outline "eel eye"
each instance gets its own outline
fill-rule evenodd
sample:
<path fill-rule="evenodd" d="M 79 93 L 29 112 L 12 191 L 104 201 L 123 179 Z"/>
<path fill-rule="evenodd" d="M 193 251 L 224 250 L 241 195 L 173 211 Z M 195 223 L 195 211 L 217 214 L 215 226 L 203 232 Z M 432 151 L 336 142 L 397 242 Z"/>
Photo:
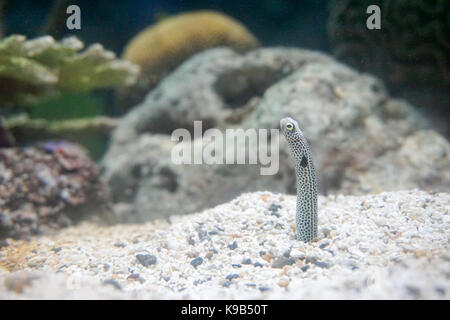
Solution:
<path fill-rule="evenodd" d="M 290 131 L 293 130 L 294 126 L 292 123 L 287 123 L 286 125 L 286 129 Z"/>

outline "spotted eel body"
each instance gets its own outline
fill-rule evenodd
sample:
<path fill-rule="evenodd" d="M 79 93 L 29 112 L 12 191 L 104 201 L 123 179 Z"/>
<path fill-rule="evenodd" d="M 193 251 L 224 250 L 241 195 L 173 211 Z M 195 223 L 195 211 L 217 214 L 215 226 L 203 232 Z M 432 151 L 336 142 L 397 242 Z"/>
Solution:
<path fill-rule="evenodd" d="M 288 143 L 290 154 L 293 160 L 296 173 L 297 187 L 296 219 L 297 235 L 297 240 L 309 242 L 317 237 L 317 187 L 312 155 L 307 141 L 299 127 L 297 122 L 291 118 L 287 117 L 280 120 L 280 127 Z"/>

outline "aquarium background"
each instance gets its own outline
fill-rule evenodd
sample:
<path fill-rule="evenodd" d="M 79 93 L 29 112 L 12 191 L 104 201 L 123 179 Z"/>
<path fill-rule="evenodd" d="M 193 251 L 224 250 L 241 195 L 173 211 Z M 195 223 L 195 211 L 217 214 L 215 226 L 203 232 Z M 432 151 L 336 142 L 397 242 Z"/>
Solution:
<path fill-rule="evenodd" d="M 96 43 L 101 38 L 103 45 L 119 54 L 130 38 L 147 26 L 167 16 L 188 11 L 204 9 L 218 10 L 243 22 L 261 41 L 265 45 L 269 46 L 280 45 L 297 46 L 329 51 L 326 29 L 326 24 L 328 16 L 328 1 L 318 0 L 285 1 L 281 0 L 217 1 L 174 1 L 170 0 L 152 1 L 117 1 L 113 2 L 102 0 L 93 2 L 87 1 L 60 1 L 70 4 L 77 4 L 82 8 L 83 22 L 81 31 L 69 31 L 63 26 L 53 31 L 58 36 L 76 34 L 86 43 Z M 6 6 L 5 25 L 6 33 L 20 33 L 29 36 L 37 36 L 45 26 L 47 17 L 52 6 L 52 1 L 8 1 Z"/>
<path fill-rule="evenodd" d="M 327 52 L 354 67 L 381 77 L 393 95 L 405 98 L 433 119 L 438 130 L 449 137 L 448 121 L 450 107 L 449 88 L 449 37 L 448 16 L 449 4 L 445 1 L 416 0 L 412 1 L 335 1 L 315 0 L 287 1 L 281 0 L 217 1 L 115 1 L 113 5 L 108 1 L 11 1 L 3 0 L 2 34 L 7 35 L 17 33 L 32 37 L 49 34 L 58 39 L 70 35 L 77 35 L 86 45 L 99 42 L 120 56 L 129 40 L 141 30 L 167 17 L 189 11 L 207 9 L 220 11 L 240 21 L 253 33 L 263 46 L 285 46 L 305 48 Z M 363 11 L 369 4 L 378 4 L 383 10 L 382 19 L 383 25 L 382 32 L 365 30 L 364 22 L 368 15 Z M 78 4 L 82 9 L 82 30 L 68 30 L 64 25 L 66 14 L 60 10 L 70 4 Z M 105 114 L 116 115 L 122 113 L 116 105 L 112 95 L 103 93 L 105 104 L 98 106 Z M 79 115 L 90 115 L 88 110 L 78 110 Z M 83 102 L 89 97 L 78 96 Z M 424 64 L 419 69 L 416 64 Z"/>
<path fill-rule="evenodd" d="M 0 0 L 0 299 L 239 299 L 450 299 L 449 216 L 450 190 L 450 1 L 446 0 L 268 0 L 40 1 Z M 287 116 L 296 120 L 310 148 L 300 163 L 293 163 L 287 139 L 276 134 Z M 75 4 L 81 9 L 81 30 L 67 30 L 67 6 Z M 317 207 L 317 240 L 301 242 L 301 220 L 315 221 Z M 202 153 L 202 163 L 195 163 L 190 152 L 186 163 L 179 163 L 173 158 L 183 145 Z M 251 134 L 269 132 L 268 142 L 277 148 L 263 161 L 264 147 Z M 193 135 L 197 121 L 202 121 L 202 133 L 214 127 L 219 137 L 213 142 Z M 366 12 L 371 4 L 380 7 L 379 29 L 367 28 L 375 12 Z M 258 163 L 236 163 L 235 148 L 247 159 L 258 153 Z M 203 161 L 217 141 L 214 158 L 232 162 L 210 164 Z M 240 137 L 229 146 L 227 129 L 235 129 Z M 177 128 L 186 134 L 180 142 L 173 134 Z M 273 164 L 277 169 L 267 176 L 261 173 Z M 305 193 L 313 205 L 304 206 Z M 308 224 L 306 232 L 316 228 Z"/>

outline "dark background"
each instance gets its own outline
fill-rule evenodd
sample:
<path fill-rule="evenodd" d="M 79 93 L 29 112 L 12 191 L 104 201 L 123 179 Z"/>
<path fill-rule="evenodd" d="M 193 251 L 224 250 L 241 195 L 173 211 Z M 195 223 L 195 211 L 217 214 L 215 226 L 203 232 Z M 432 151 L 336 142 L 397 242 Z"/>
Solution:
<path fill-rule="evenodd" d="M 81 10 L 81 30 L 67 30 L 64 23 L 59 31 L 62 35 L 76 35 L 87 44 L 91 43 L 100 42 L 107 48 L 120 54 L 124 45 L 138 32 L 147 26 L 156 22 L 158 17 L 192 10 L 207 9 L 217 10 L 227 14 L 237 19 L 246 25 L 256 36 L 264 46 L 271 46 L 278 45 L 303 47 L 325 51 L 329 51 L 326 29 L 326 25 L 328 17 L 327 5 L 328 1 L 322 0 L 300 0 L 296 1 L 280 0 L 215 0 L 211 1 L 199 0 L 162 0 L 136 1 L 78 0 L 69 2 L 69 4 L 77 4 Z M 42 29 L 54 1 L 17 0 L 6 2 L 4 25 L 5 36 L 14 33 L 24 34 L 29 37 L 34 37 L 42 34 Z"/>

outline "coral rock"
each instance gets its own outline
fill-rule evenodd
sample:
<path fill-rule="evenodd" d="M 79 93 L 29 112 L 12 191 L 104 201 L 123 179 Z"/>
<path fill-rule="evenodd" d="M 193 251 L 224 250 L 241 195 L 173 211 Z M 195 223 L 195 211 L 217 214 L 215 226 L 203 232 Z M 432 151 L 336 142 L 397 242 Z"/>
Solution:
<path fill-rule="evenodd" d="M 295 193 L 295 174 L 284 139 L 280 139 L 279 170 L 275 176 L 260 176 L 260 165 L 175 165 L 171 160 L 171 151 L 176 142 L 170 140 L 170 135 L 176 128 L 185 128 L 193 132 L 193 120 L 203 120 L 203 131 L 212 127 L 222 130 L 228 128 L 255 129 L 279 129 L 279 120 L 288 115 L 298 120 L 310 143 L 319 179 L 319 189 L 322 194 L 334 193 L 359 194 L 419 187 L 427 190 L 450 191 L 449 143 L 434 131 L 419 131 L 430 127 L 430 123 L 405 101 L 390 97 L 381 81 L 369 75 L 360 73 L 323 54 L 306 50 L 283 48 L 262 48 L 240 55 L 227 48 L 215 48 L 194 56 L 168 76 L 153 90 L 149 92 L 146 99 L 121 119 L 112 137 L 111 146 L 103 160 L 106 181 L 110 184 L 114 201 L 132 205 L 135 216 L 127 216 L 128 221 L 137 221 L 196 211 L 228 201 L 245 191 L 269 190 L 273 192 Z"/>
<path fill-rule="evenodd" d="M 65 142 L 49 142 L 40 147 L 33 147 L 22 149 L 14 148 L 0 150 L 0 239 L 8 237 L 18 238 L 27 237 L 31 235 L 58 229 L 69 225 L 80 220 L 87 213 L 95 212 L 99 213 L 106 212 L 107 204 L 107 189 L 99 180 L 99 171 L 97 167 L 86 155 L 85 151 L 78 145 Z"/>

